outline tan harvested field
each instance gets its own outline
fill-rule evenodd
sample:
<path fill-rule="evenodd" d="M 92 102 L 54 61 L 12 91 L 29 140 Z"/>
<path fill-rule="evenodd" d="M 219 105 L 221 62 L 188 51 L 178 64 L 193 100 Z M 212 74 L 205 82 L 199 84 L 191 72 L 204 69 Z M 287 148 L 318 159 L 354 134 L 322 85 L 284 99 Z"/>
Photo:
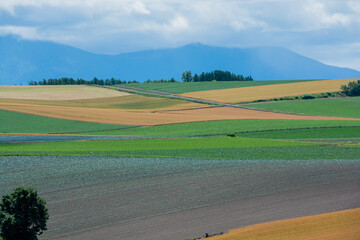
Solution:
<path fill-rule="evenodd" d="M 126 96 L 130 94 L 129 93 L 117 91 L 105 88 L 101 88 L 95 87 L 78 85 L 54 86 L 12 86 L 0 85 L 0 98 L 17 99 L 40 100 L 74 100 L 83 99 L 102 98 L 122 96 Z"/>
<path fill-rule="evenodd" d="M 273 222 L 259 224 L 233 230 L 226 234 L 209 238 L 212 240 L 244 240 L 248 239 L 267 240 L 275 239 L 280 240 L 296 239 L 300 240 L 315 240 L 313 239 L 322 240 L 335 240 L 339 239 L 344 240 L 353 240 L 360 239 L 360 208 L 347 210 L 323 214 L 298 218 Z"/>
<path fill-rule="evenodd" d="M 226 107 L 212 107 L 193 109 L 166 111 L 150 111 L 148 110 L 128 111 L 121 109 L 107 109 L 93 108 L 71 107 L 55 106 L 9 103 L 0 102 L 0 109 L 49 117 L 73 120 L 91 122 L 130 125 L 141 125 L 146 126 L 166 124 L 203 121 L 218 120 L 252 119 L 300 119 L 323 120 L 360 120 L 356 118 L 329 117 L 319 116 L 308 116 L 278 113 L 245 109 Z"/>
<path fill-rule="evenodd" d="M 304 82 L 300 82 L 283 84 L 279 84 L 259 86 L 238 88 L 216 90 L 193 92 L 183 94 L 179 94 L 182 96 L 228 103 L 234 103 L 249 102 L 257 100 L 265 99 L 269 99 L 282 97 L 289 96 L 297 96 L 305 94 L 314 94 L 318 93 L 327 92 L 340 91 L 340 87 L 356 79 L 335 79 L 333 80 L 324 80 Z"/>

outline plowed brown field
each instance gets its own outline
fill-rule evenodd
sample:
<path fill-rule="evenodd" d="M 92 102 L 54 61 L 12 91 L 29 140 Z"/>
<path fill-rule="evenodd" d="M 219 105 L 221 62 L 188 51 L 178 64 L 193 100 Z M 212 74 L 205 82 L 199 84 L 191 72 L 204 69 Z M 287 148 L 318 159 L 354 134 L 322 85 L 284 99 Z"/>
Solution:
<path fill-rule="evenodd" d="M 263 99 L 269 99 L 288 96 L 297 96 L 305 94 L 314 94 L 318 93 L 327 92 L 340 91 L 340 87 L 356 79 L 336 79 L 332 80 L 325 80 L 304 82 L 300 82 L 283 84 L 279 84 L 260 86 L 227 89 L 204 91 L 186 93 L 180 95 L 194 98 L 210 100 L 224 102 L 229 103 L 233 103 L 248 102 Z"/>
<path fill-rule="evenodd" d="M 124 96 L 129 95 L 129 93 L 114 90 L 103 88 L 87 86 L 80 85 L 52 86 L 8 86 L 2 85 L 0 88 L 0 98 L 19 99 L 45 100 L 75 100 L 80 99 L 103 98 L 109 97 Z"/>
<path fill-rule="evenodd" d="M 335 240 L 339 239 L 344 240 L 352 240 L 359 239 L 360 235 L 360 208 L 354 209 L 330 213 L 292 219 L 266 223 L 254 225 L 234 230 L 232 230 L 227 234 L 210 238 L 212 240 L 243 240 L 247 239 L 268 240 L 272 239 L 283 240 L 291 239 L 295 240 L 313 240 L 318 239 Z"/>
<path fill-rule="evenodd" d="M 142 125 L 147 126 L 154 125 L 201 121 L 218 120 L 252 119 L 301 119 L 324 120 L 360 120 L 356 118 L 327 117 L 317 116 L 307 116 L 277 113 L 253 110 L 227 107 L 211 107 L 194 109 L 167 111 L 146 111 L 142 110 L 136 111 L 128 111 L 121 109 L 111 109 L 89 108 L 73 107 L 53 106 L 11 103 L 4 103 L 0 102 L 0 109 L 56 118 L 92 122 L 131 125 Z"/>

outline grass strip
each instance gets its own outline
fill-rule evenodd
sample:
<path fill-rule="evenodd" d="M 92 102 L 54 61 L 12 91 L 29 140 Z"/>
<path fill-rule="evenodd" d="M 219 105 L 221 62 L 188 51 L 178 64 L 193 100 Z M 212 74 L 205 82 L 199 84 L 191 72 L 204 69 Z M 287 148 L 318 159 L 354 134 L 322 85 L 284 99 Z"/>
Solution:
<path fill-rule="evenodd" d="M 118 135 L 127 136 L 125 135 L 134 136 L 170 136 L 174 137 L 185 136 L 200 136 L 221 135 L 225 135 L 228 133 L 238 133 L 262 131 L 275 130 L 319 128 L 344 127 L 360 126 L 360 121 L 352 120 L 296 120 L 276 120 L 231 120 L 209 121 L 164 125 L 158 126 L 144 127 L 129 129 L 123 129 L 111 131 L 104 131 L 92 132 L 93 135 Z"/>
<path fill-rule="evenodd" d="M 323 140 L 360 140 L 360 127 L 330 127 L 328 128 L 324 128 L 302 129 L 280 130 L 261 131 L 255 132 L 241 133 L 237 134 L 242 137 L 260 138 L 277 139 L 312 140 L 312 139 Z"/>
<path fill-rule="evenodd" d="M 345 97 L 347 98 L 327 99 L 322 99 L 291 101 L 274 102 L 251 104 L 243 105 L 253 108 L 263 109 L 277 111 L 282 112 L 304 114 L 308 115 L 329 116 L 339 117 L 360 118 L 360 97 Z"/>

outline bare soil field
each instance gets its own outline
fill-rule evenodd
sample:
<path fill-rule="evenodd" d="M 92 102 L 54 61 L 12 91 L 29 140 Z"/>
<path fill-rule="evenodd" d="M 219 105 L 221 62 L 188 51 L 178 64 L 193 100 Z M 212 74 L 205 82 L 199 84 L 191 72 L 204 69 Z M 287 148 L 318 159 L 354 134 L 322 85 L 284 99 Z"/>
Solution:
<path fill-rule="evenodd" d="M 254 225 L 230 231 L 229 233 L 223 235 L 210 238 L 212 240 L 244 240 L 248 239 L 269 240 L 273 239 L 282 240 L 295 239 L 308 240 L 313 239 L 334 240 L 338 239 L 347 240 L 354 240 L 359 238 L 360 234 L 360 208 L 346 210 L 323 214 L 292 219 L 266 223 Z"/>
<path fill-rule="evenodd" d="M 346 84 L 351 81 L 353 81 L 356 79 L 335 79 L 333 80 L 326 80 L 303 82 L 290 83 L 269 85 L 249 87 L 216 90 L 193 92 L 183 94 L 179 94 L 182 96 L 191 97 L 201 99 L 217 101 L 227 103 L 232 103 L 249 102 L 257 100 L 265 99 L 269 99 L 282 97 L 289 96 L 297 96 L 305 94 L 314 94 L 318 93 L 327 92 L 340 91 L 340 86 Z"/>
<path fill-rule="evenodd" d="M 0 98 L 15 99 L 41 100 L 75 100 L 82 99 L 103 98 L 121 96 L 125 96 L 129 95 L 129 93 L 103 88 L 79 85 L 41 86 L 14 86 L 0 85 Z"/>
<path fill-rule="evenodd" d="M 169 111 L 151 111 L 147 110 L 129 111 L 121 109 L 108 109 L 92 108 L 70 107 L 38 105 L 0 102 L 0 109 L 5 110 L 56 118 L 89 122 L 115 124 L 148 126 L 166 124 L 192 122 L 216 120 L 254 119 L 298 119 L 321 120 L 360 120 L 357 118 L 328 117 L 322 116 L 310 116 L 278 113 L 256 110 L 244 109 L 228 107 L 211 107 Z"/>
<path fill-rule="evenodd" d="M 50 217 L 48 229 L 40 239 L 139 239 L 160 240 L 193 238 L 208 233 L 226 232 L 230 229 L 266 222 L 299 217 L 359 207 L 360 189 L 359 160 L 241 160 L 218 160 L 171 158 L 74 157 L 35 157 L 22 157 L 0 157 L 0 196 L 11 191 L 14 186 L 30 186 L 36 188 L 41 196 L 47 201 Z"/>

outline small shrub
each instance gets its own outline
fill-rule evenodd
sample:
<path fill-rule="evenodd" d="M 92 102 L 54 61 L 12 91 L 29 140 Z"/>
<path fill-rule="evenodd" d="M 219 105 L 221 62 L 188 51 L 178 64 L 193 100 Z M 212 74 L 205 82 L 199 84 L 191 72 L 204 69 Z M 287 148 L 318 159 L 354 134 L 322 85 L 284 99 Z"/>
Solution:
<path fill-rule="evenodd" d="M 309 99 L 315 99 L 315 96 L 307 94 L 306 94 L 302 96 L 302 99 L 306 99 L 304 100 Z"/>
<path fill-rule="evenodd" d="M 229 137 L 236 137 L 236 134 L 234 133 L 227 133 L 226 136 Z"/>

